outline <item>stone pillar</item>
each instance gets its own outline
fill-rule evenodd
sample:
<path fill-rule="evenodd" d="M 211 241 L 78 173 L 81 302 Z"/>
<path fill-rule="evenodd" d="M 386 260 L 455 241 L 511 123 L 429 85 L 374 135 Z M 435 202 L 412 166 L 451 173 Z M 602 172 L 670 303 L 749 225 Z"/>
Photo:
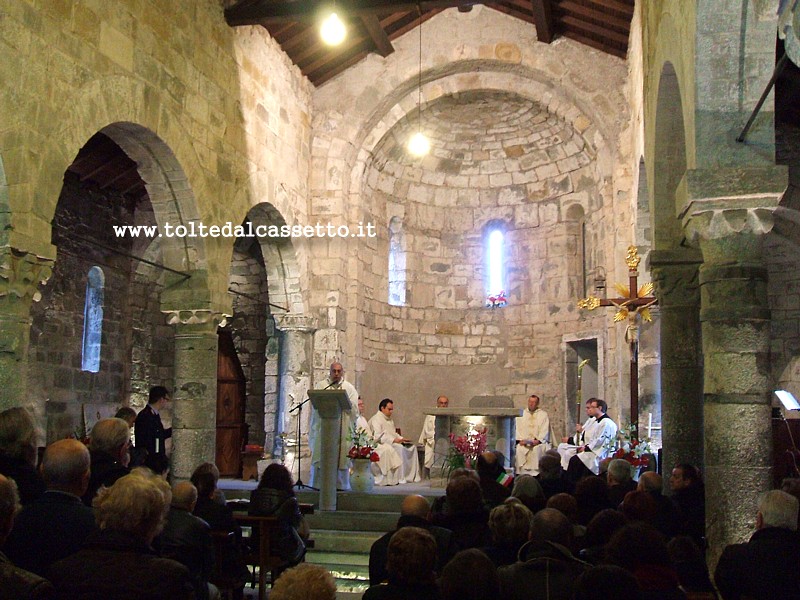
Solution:
<path fill-rule="evenodd" d="M 698 267 L 701 260 L 699 253 L 668 251 L 652 251 L 650 257 L 655 293 L 658 298 L 661 335 L 661 375 L 662 471 L 666 482 L 673 466 L 677 463 L 689 463 L 703 467 L 703 361 L 699 315 L 700 299 L 698 280 Z"/>
<path fill-rule="evenodd" d="M 31 323 L 30 310 L 31 303 L 40 300 L 39 284 L 45 284 L 52 272 L 53 261 L 27 252 L 17 250 L 7 245 L 0 249 L 0 410 L 27 404 L 27 359 Z M 34 407 L 43 417 L 44 407 Z"/>
<path fill-rule="evenodd" d="M 179 480 L 187 480 L 196 466 L 205 461 L 215 462 L 218 341 L 217 328 L 223 320 L 223 314 L 206 309 L 161 311 L 167 315 L 167 322 L 175 327 L 175 362 L 174 367 L 175 377 L 173 397 L 172 475 Z"/>
<path fill-rule="evenodd" d="M 286 432 L 288 438 L 296 439 L 295 451 L 298 458 L 286 465 L 293 471 L 294 476 L 309 481 L 310 453 L 307 436 L 311 404 L 307 403 L 298 411 L 288 412 L 307 399 L 307 392 L 312 386 L 313 335 L 317 328 L 316 318 L 292 313 L 274 316 L 276 327 L 279 331 L 278 406 L 275 423 L 276 433 Z M 277 447 L 277 440 L 274 456 L 280 456 L 282 449 Z M 298 422 L 300 426 L 300 434 L 298 437 Z"/>
<path fill-rule="evenodd" d="M 761 255 L 763 236 L 773 228 L 773 211 L 765 208 L 695 210 L 689 217 L 686 228 L 689 240 L 699 242 L 704 261 L 700 269 L 701 319 L 704 357 L 704 397 L 706 504 L 706 531 L 710 551 L 709 558 L 713 566 L 726 545 L 746 541 L 753 532 L 758 496 L 771 487 L 772 449 L 770 395 L 770 317 L 767 292 L 767 269 Z"/>

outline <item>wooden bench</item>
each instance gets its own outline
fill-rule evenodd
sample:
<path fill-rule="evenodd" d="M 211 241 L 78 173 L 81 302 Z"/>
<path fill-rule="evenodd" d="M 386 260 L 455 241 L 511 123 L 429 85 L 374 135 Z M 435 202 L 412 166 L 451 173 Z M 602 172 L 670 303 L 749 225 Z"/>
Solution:
<path fill-rule="evenodd" d="M 245 555 L 246 564 L 259 568 L 259 600 L 264 600 L 266 593 L 266 576 L 269 571 L 271 577 L 270 582 L 274 581 L 274 572 L 276 568 L 284 566 L 286 562 L 278 556 L 271 553 L 271 540 L 278 523 L 277 516 L 255 516 L 234 512 L 234 518 L 240 526 L 250 528 L 253 532 L 258 531 L 258 537 L 259 541 L 258 548 L 251 548 L 251 552 Z M 312 504 L 300 503 L 301 514 L 312 514 L 314 509 Z M 314 541 L 310 539 L 305 542 L 306 549 L 314 548 Z"/>

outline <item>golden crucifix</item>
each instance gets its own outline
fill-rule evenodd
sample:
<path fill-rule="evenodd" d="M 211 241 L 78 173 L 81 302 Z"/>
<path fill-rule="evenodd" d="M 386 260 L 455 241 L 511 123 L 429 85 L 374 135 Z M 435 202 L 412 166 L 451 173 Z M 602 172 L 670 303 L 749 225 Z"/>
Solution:
<path fill-rule="evenodd" d="M 625 333 L 625 340 L 629 344 L 630 354 L 630 421 L 638 433 L 638 351 L 639 325 L 641 321 L 652 322 L 650 307 L 657 303 L 657 299 L 653 295 L 653 283 L 647 283 L 638 288 L 638 267 L 640 260 L 636 247 L 632 245 L 627 248 L 626 261 L 629 272 L 629 285 L 613 284 L 615 288 L 621 297 L 613 299 L 602 299 L 594 296 L 590 296 L 577 302 L 578 307 L 593 310 L 601 306 L 613 306 L 617 309 L 614 315 L 614 322 L 628 321 Z"/>

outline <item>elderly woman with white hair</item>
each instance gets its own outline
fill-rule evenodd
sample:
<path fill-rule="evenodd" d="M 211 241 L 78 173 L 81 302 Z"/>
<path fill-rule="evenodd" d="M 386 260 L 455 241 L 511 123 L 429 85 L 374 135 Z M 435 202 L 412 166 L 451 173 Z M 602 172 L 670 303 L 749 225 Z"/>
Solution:
<path fill-rule="evenodd" d="M 51 579 L 60 597 L 78 600 L 102 600 L 110 598 L 117 600 L 187 600 L 195 598 L 188 570 L 178 562 L 159 557 L 150 544 L 163 527 L 171 499 L 171 490 L 166 481 L 145 469 L 137 468 L 130 474 L 119 479 L 109 488 L 101 488 L 93 502 L 100 531 L 89 538 L 81 551 L 53 565 L 50 573 Z"/>

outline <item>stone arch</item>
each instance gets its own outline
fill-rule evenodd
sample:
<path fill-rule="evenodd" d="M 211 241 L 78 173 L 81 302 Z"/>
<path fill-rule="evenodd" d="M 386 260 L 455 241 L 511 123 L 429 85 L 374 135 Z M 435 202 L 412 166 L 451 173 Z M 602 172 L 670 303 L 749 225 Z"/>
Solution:
<path fill-rule="evenodd" d="M 651 175 L 649 182 L 652 232 L 651 270 L 660 306 L 660 363 L 661 399 L 663 458 L 665 466 L 686 462 L 703 465 L 703 377 L 698 280 L 698 255 L 685 246 L 680 214 L 685 203 L 685 176 L 690 160 L 690 140 L 684 119 L 686 106 L 680 78 L 672 62 L 666 61 L 661 67 L 655 98 L 656 103 L 652 118 L 655 123 L 652 142 L 653 168 L 647 170 Z"/>
<path fill-rule="evenodd" d="M 152 199 L 157 222 L 162 227 L 168 222 L 186 225 L 209 214 L 208 208 L 201 205 L 199 199 L 214 197 L 210 183 L 201 166 L 190 137 L 181 124 L 181 115 L 157 99 L 158 95 L 145 84 L 123 76 L 112 76 L 93 81 L 60 103 L 61 110 L 51 118 L 54 125 L 48 136 L 40 169 L 34 170 L 31 182 L 33 197 L 27 201 L 23 198 L 12 198 L 12 223 L 25 208 L 20 205 L 31 201 L 34 219 L 50 224 L 55 213 L 63 176 L 78 150 L 93 133 L 103 132 L 139 163 L 138 169 Z M 179 271 L 201 270 L 216 271 L 208 268 L 203 240 L 199 238 L 182 240 L 162 238 L 163 264 Z M 30 227 L 15 227 L 12 243 L 45 256 L 53 257 L 53 248 L 38 236 L 29 234 Z M 195 296 L 199 293 L 206 304 L 210 301 L 211 291 L 206 289 L 192 289 Z M 222 286 L 215 286 L 214 292 L 220 296 Z"/>
<path fill-rule="evenodd" d="M 8 184 L 6 179 L 4 163 L 0 154 L 0 245 L 5 245 L 8 243 L 10 219 L 11 215 Z"/>
<path fill-rule="evenodd" d="M 258 241 L 261 247 L 267 274 L 269 301 L 274 306 L 280 307 L 285 311 L 292 314 L 304 314 L 306 310 L 303 297 L 300 291 L 300 271 L 297 254 L 291 237 L 281 235 L 280 237 L 271 237 L 259 236 Z M 255 228 L 264 227 L 269 235 L 270 230 L 276 230 L 279 234 L 281 229 L 287 226 L 287 222 L 279 210 L 271 203 L 263 202 L 251 208 L 247 214 L 247 218 Z"/>
<path fill-rule="evenodd" d="M 680 246 L 683 236 L 679 215 L 680 209 L 684 203 L 681 195 L 680 184 L 687 170 L 686 137 L 683 116 L 683 106 L 680 86 L 676 72 L 671 62 L 666 62 L 662 67 L 659 81 L 655 119 L 655 132 L 652 207 L 655 237 L 653 241 L 655 248 L 662 250 L 675 249 Z"/>

